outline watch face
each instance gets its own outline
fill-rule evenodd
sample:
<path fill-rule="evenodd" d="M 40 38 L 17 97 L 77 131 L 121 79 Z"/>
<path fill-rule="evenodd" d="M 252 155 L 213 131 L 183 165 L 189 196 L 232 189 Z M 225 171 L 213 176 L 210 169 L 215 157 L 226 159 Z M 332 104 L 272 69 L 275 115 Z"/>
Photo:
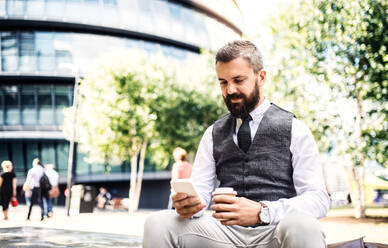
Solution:
<path fill-rule="evenodd" d="M 270 223 L 269 209 L 267 207 L 263 207 L 262 209 L 261 207 L 260 216 L 259 214 L 261 222 L 266 224 Z"/>

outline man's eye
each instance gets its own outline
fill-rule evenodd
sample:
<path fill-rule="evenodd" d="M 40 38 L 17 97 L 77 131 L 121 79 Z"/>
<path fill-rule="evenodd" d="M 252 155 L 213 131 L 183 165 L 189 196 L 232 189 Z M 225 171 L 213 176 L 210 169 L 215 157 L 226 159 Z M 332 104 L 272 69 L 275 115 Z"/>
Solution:
<path fill-rule="evenodd" d="M 237 80 L 233 81 L 236 83 L 240 83 L 244 80 Z"/>
<path fill-rule="evenodd" d="M 226 85 L 228 83 L 225 81 L 220 81 L 220 85 Z"/>

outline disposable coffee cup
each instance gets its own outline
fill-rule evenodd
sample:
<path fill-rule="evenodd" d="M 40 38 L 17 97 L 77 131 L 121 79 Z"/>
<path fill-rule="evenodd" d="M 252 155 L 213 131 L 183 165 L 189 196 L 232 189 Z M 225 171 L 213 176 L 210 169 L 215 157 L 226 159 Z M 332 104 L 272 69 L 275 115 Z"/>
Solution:
<path fill-rule="evenodd" d="M 212 192 L 213 196 L 220 195 L 225 195 L 236 196 L 237 194 L 237 192 L 231 187 L 218 187 L 220 188 L 216 188 L 216 189 L 213 193 Z"/>
<path fill-rule="evenodd" d="M 220 187 L 218 188 L 212 193 L 213 197 L 217 195 L 226 195 L 235 197 L 237 194 L 237 192 L 231 187 Z M 219 219 L 219 221 L 223 221 L 225 219 Z M 218 212 L 217 210 L 216 213 Z"/>

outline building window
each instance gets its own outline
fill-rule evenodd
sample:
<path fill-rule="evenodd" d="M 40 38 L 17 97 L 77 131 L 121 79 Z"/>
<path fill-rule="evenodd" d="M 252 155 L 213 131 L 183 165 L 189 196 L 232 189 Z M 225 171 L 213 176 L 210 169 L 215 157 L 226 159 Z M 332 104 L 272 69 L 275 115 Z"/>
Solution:
<path fill-rule="evenodd" d="M 18 68 L 18 54 L 17 39 L 16 32 L 2 32 L 1 35 L 1 56 L 2 64 L 1 62 L 2 70 L 5 71 L 16 71 Z"/>
<path fill-rule="evenodd" d="M 3 87 L 5 98 L 5 120 L 6 124 L 11 125 L 16 125 L 20 124 L 20 119 L 19 102 L 19 98 L 18 87 L 16 86 L 6 86 L 4 87 Z"/>
<path fill-rule="evenodd" d="M 39 116 L 39 120 L 40 124 L 54 124 L 54 119 L 53 102 L 52 91 L 52 87 L 42 87 L 40 88 L 39 89 L 38 100 Z"/>
<path fill-rule="evenodd" d="M 64 109 L 72 105 L 73 86 L 56 85 L 25 85 L 21 86 L 11 85 L 6 86 L 0 86 L 0 125 L 62 125 L 64 120 Z"/>
<path fill-rule="evenodd" d="M 15 143 L 11 143 L 11 160 L 13 164 L 15 174 L 18 176 L 25 176 L 25 172 L 24 165 L 25 163 L 23 153 L 23 143 L 21 142 L 13 142 Z"/>
<path fill-rule="evenodd" d="M 35 47 L 35 41 L 34 37 L 35 37 L 33 32 L 21 32 L 20 35 L 20 71 L 27 72 L 35 72 L 36 70 L 36 66 Z"/>
<path fill-rule="evenodd" d="M 0 89 L 0 125 L 4 125 L 4 118 L 5 110 L 4 112 L 5 106 L 5 99 L 4 94 L 1 88 Z"/>
<path fill-rule="evenodd" d="M 40 17 L 44 15 L 44 0 L 26 0 L 26 14 L 27 16 Z"/>
<path fill-rule="evenodd" d="M 21 96 L 22 100 L 22 112 L 23 124 L 26 125 L 33 125 L 37 124 L 38 118 L 37 114 L 36 93 L 36 88 L 33 86 L 23 86 L 22 88 L 22 92 Z"/>

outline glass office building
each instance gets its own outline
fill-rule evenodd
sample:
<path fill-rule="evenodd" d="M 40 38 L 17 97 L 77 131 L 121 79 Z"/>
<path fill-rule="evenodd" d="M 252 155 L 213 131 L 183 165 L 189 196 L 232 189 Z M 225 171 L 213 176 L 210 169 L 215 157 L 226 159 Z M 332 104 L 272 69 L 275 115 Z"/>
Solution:
<path fill-rule="evenodd" d="M 109 51 L 137 48 L 152 53 L 161 52 L 165 55 L 180 60 L 196 58 L 201 48 L 215 50 L 230 40 L 239 39 L 241 35 L 240 26 L 239 10 L 232 0 L 203 1 L 141 0 L 0 0 L 0 161 L 7 159 L 13 161 L 16 174 L 21 186 L 34 157 L 40 157 L 43 163 L 54 163 L 60 175 L 60 181 L 62 189 L 66 181 L 69 145 L 61 131 L 63 120 L 63 109 L 72 105 L 74 84 L 74 69 L 77 68 L 82 76 L 92 62 L 99 56 Z M 85 163 L 84 154 L 76 152 L 74 158 L 74 183 L 98 185 L 109 183 L 119 194 L 128 188 L 130 170 L 128 164 L 112 167 L 111 175 L 105 175 L 103 166 Z M 144 190 L 152 192 L 157 185 L 169 179 L 169 172 L 156 171 L 149 162 L 146 168 Z M 141 207 L 156 207 L 145 202 L 140 202 Z"/>

